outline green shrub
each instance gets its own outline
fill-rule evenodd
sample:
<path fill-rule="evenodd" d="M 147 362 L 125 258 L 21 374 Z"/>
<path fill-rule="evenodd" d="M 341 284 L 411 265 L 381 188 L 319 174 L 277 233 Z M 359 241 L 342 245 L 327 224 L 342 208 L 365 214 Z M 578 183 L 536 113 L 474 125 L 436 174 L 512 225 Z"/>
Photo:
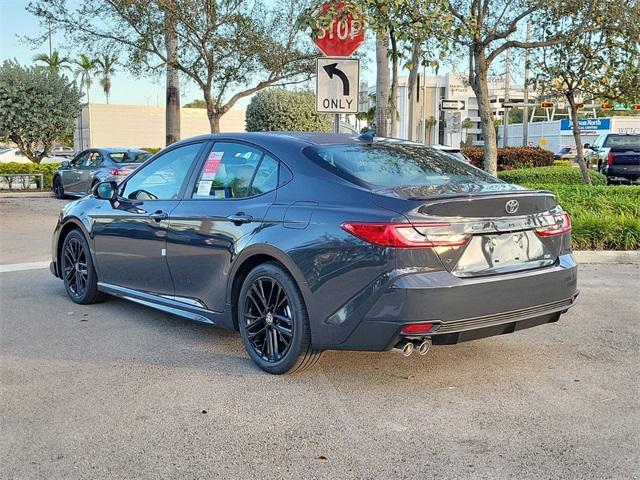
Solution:
<path fill-rule="evenodd" d="M 497 177 L 509 183 L 520 184 L 542 183 L 547 184 L 574 185 L 582 185 L 583 183 L 579 168 L 572 168 L 553 166 L 548 167 L 528 168 L 499 172 Z M 593 185 L 605 185 L 607 180 L 605 176 L 593 170 L 589 171 Z"/>
<path fill-rule="evenodd" d="M 52 183 L 53 177 L 56 171 L 60 166 L 60 163 L 45 164 L 23 163 L 9 162 L 11 163 L 6 163 L 0 164 L 0 174 L 43 174 L 44 185 L 39 187 L 43 189 L 48 189 L 52 187 Z M 18 184 L 22 180 L 16 179 L 9 179 L 10 184 Z M 38 179 L 34 179 L 35 182 Z"/>
<path fill-rule="evenodd" d="M 572 167 L 572 161 L 570 160 L 554 160 L 552 164 L 552 166 L 565 167 Z"/>
<path fill-rule="evenodd" d="M 314 131 L 329 132 L 332 128 L 332 115 L 315 113 L 315 95 L 310 91 L 292 91 L 281 88 L 270 88 L 262 91 L 253 96 L 246 110 L 246 131 Z"/>
<path fill-rule="evenodd" d="M 574 249 L 601 250 L 635 250 L 640 249 L 640 188 L 633 186 L 598 186 L 576 185 L 546 184 L 533 183 L 523 185 L 534 189 L 549 190 L 555 194 L 559 204 L 572 216 L 572 240 Z"/>
<path fill-rule="evenodd" d="M 554 161 L 554 154 L 538 147 L 505 147 L 497 149 L 497 157 L 498 171 L 509 170 L 521 168 L 539 167 L 552 165 Z M 483 158 L 484 150 L 480 147 L 469 147 L 462 150 L 465 155 L 470 158 L 472 164 L 479 168 L 483 168 Z"/>

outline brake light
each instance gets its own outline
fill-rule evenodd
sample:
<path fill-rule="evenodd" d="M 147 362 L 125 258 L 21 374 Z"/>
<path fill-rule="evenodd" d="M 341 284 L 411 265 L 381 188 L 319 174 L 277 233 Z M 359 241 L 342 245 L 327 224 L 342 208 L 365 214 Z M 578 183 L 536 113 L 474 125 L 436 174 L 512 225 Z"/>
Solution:
<path fill-rule="evenodd" d="M 557 222 L 555 226 L 548 227 L 536 229 L 536 234 L 541 237 L 548 237 L 552 236 L 561 235 L 571 232 L 571 222 L 570 215 L 566 212 L 561 212 L 563 213 L 556 216 Z"/>
<path fill-rule="evenodd" d="M 127 172 L 123 170 L 119 169 L 111 169 L 109 173 L 113 176 L 126 176 L 127 174 Z"/>
<path fill-rule="evenodd" d="M 451 229 L 451 224 L 444 222 L 435 222 L 415 224 L 403 223 L 369 223 L 345 222 L 341 226 L 344 230 L 369 243 L 383 247 L 406 248 L 456 247 L 466 245 L 470 239 L 469 235 L 455 233 Z"/>
<path fill-rule="evenodd" d="M 431 331 L 433 327 L 433 323 L 420 323 L 418 324 L 413 324 L 407 325 L 402 328 L 401 333 L 407 335 L 412 335 L 425 334 Z"/>
<path fill-rule="evenodd" d="M 614 161 L 614 156 L 612 152 L 609 152 L 608 155 L 607 160 L 607 164 L 609 165 L 613 165 Z"/>

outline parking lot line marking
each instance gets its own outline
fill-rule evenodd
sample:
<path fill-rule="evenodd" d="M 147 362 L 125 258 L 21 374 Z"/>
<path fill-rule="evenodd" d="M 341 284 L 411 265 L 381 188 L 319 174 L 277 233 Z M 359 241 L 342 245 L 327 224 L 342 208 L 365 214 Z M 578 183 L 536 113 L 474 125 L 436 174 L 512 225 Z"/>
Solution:
<path fill-rule="evenodd" d="M 14 264 L 0 265 L 0 273 L 12 272 L 19 271 L 39 269 L 49 268 L 50 261 L 41 261 L 43 262 L 38 262 L 22 263 Z"/>

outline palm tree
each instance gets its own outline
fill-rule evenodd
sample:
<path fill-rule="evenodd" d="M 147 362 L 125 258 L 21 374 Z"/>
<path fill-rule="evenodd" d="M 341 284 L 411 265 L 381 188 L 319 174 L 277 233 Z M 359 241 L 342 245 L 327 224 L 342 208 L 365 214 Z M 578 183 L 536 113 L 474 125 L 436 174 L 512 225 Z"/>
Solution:
<path fill-rule="evenodd" d="M 96 67 L 97 61 L 90 59 L 86 54 L 81 54 L 78 59 L 73 62 L 76 66 L 74 73 L 76 75 L 76 79 L 80 79 L 81 90 L 84 85 L 86 91 L 87 99 L 87 104 L 90 101 L 89 96 L 89 90 L 92 84 L 92 74 L 96 71 Z"/>
<path fill-rule="evenodd" d="M 70 62 L 68 57 L 61 57 L 57 50 L 53 50 L 50 55 L 43 53 L 39 54 L 34 57 L 34 62 L 40 62 L 44 63 L 43 67 L 47 68 L 51 74 L 56 75 L 62 70 L 71 70 Z"/>
<path fill-rule="evenodd" d="M 101 76 L 100 83 L 102 87 L 106 97 L 106 103 L 109 104 L 109 97 L 111 86 L 111 77 L 116 71 L 115 67 L 117 63 L 117 56 L 115 55 L 104 54 L 102 57 L 96 60 L 97 65 L 98 69 L 97 73 Z"/>

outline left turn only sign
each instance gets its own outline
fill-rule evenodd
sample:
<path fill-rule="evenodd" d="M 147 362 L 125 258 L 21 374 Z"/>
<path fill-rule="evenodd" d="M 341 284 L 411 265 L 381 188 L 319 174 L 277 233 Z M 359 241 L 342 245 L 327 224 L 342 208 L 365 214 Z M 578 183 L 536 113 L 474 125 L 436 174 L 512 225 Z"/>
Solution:
<path fill-rule="evenodd" d="M 321 113 L 358 113 L 359 68 L 359 61 L 354 59 L 322 57 L 317 59 L 316 86 L 316 112 Z"/>

